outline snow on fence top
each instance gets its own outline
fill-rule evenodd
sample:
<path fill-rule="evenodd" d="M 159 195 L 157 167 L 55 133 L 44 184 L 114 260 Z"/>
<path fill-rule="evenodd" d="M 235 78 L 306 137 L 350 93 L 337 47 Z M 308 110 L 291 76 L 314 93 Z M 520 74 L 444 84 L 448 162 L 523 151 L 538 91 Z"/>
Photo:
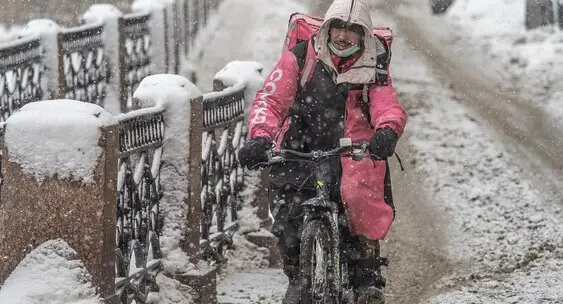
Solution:
<path fill-rule="evenodd" d="M 5 142 L 8 152 L 8 159 L 21 165 L 24 171 L 35 176 L 40 183 L 46 178 L 52 177 L 56 174 L 61 179 L 70 179 L 85 182 L 93 182 L 92 175 L 103 149 L 97 145 L 101 135 L 101 128 L 116 123 L 112 115 L 97 105 L 71 100 L 51 100 L 31 103 L 26 105 L 8 119 L 5 126 Z"/>
<path fill-rule="evenodd" d="M 220 81 L 223 85 L 233 87 L 237 85 L 243 85 L 245 88 L 245 111 L 248 112 L 251 104 L 255 97 L 257 91 L 261 88 L 265 78 L 262 74 L 264 67 L 261 63 L 253 61 L 230 61 L 224 68 L 217 72 L 214 78 L 216 81 Z"/>

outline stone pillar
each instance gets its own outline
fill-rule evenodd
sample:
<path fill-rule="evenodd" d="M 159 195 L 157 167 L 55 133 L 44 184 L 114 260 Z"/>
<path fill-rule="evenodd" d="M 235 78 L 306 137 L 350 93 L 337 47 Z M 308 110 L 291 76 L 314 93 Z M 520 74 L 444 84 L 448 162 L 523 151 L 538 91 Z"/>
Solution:
<path fill-rule="evenodd" d="M 167 52 L 168 64 L 166 73 L 173 74 L 178 74 L 179 70 L 179 52 L 178 32 L 179 28 L 177 14 L 176 0 L 157 0 L 164 6 L 165 14 L 165 20 Z"/>
<path fill-rule="evenodd" d="M 114 279 L 116 193 L 118 132 L 114 117 L 99 106 L 71 100 L 54 100 L 29 103 L 8 119 L 5 128 L 5 143 L 3 147 L 3 161 L 2 172 L 5 178 L 0 201 L 0 286 L 30 250 L 45 242 L 59 238 L 65 241 L 78 253 L 77 258 L 83 261 L 102 297 L 106 298 L 108 303 L 114 303 L 115 290 Z"/>

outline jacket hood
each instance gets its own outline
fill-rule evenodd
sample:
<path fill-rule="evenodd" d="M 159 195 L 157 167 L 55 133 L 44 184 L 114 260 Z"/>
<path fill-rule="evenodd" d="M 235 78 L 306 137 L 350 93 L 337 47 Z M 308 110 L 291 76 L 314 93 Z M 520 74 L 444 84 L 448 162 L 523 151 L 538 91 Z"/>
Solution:
<path fill-rule="evenodd" d="M 349 71 L 338 75 L 336 83 L 371 83 L 375 82 L 375 78 L 376 56 L 384 53 L 385 49 L 381 42 L 377 38 L 373 36 L 373 26 L 370 14 L 370 10 L 366 0 L 335 0 L 325 13 L 324 22 L 314 38 L 315 51 L 316 51 L 320 60 L 327 65 L 337 70 L 332 62 L 330 50 L 328 46 L 329 36 L 329 27 L 331 22 L 337 19 L 347 22 L 361 25 L 364 29 L 364 50 L 362 55 L 352 67 Z"/>

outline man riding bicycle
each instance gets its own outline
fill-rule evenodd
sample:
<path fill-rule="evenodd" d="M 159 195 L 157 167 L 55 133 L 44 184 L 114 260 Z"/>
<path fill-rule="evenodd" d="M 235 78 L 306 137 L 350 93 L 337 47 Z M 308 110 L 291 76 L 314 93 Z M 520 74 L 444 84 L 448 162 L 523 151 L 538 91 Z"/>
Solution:
<path fill-rule="evenodd" d="M 339 138 L 348 137 L 355 142 L 370 141 L 370 153 L 385 158 L 392 156 L 397 142 L 404 130 L 407 118 L 403 107 L 399 104 L 390 78 L 382 79 L 376 75 L 377 56 L 386 51 L 381 41 L 371 35 L 372 23 L 368 5 L 365 0 L 335 0 L 326 13 L 324 23 L 312 39 L 299 43 L 284 53 L 266 80 L 263 87 L 257 94 L 251 108 L 249 119 L 249 139 L 239 153 L 239 159 L 242 165 L 251 168 L 259 163 L 268 161 L 267 152 L 273 146 L 307 152 L 314 150 L 328 150 L 339 146 Z M 386 283 L 380 272 L 379 241 L 385 237 L 394 219 L 394 209 L 391 202 L 385 200 L 384 181 L 388 168 L 385 161 L 377 161 L 367 158 L 357 161 L 347 158 L 341 158 L 332 166 L 339 181 L 338 186 L 334 188 L 333 199 L 341 201 L 347 218 L 347 237 L 343 240 L 349 247 L 351 283 L 357 296 L 357 303 L 383 303 L 382 289 Z M 271 210 L 275 220 L 272 231 L 279 240 L 278 244 L 283 258 L 284 271 L 290 280 L 283 304 L 300 303 L 298 278 L 299 268 L 300 228 L 303 219 L 300 203 L 315 196 L 314 178 L 310 167 L 302 163 L 288 163 L 281 167 L 273 167 L 270 173 Z M 304 55 L 306 62 L 298 63 Z"/>

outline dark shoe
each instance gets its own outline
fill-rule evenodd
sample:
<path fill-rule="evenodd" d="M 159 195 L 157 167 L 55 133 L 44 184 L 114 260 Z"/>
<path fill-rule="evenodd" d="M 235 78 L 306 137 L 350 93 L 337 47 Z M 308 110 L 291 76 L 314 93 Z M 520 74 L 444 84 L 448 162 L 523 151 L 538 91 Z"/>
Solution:
<path fill-rule="evenodd" d="M 289 284 L 283 300 L 281 304 L 299 304 L 300 302 L 300 298 L 301 294 L 299 286 L 296 282 L 292 283 L 290 282 Z"/>
<path fill-rule="evenodd" d="M 383 291 L 380 289 L 376 287 L 372 286 L 368 287 L 360 287 L 358 290 L 358 298 L 356 303 L 359 304 L 383 304 L 385 303 Z"/>

